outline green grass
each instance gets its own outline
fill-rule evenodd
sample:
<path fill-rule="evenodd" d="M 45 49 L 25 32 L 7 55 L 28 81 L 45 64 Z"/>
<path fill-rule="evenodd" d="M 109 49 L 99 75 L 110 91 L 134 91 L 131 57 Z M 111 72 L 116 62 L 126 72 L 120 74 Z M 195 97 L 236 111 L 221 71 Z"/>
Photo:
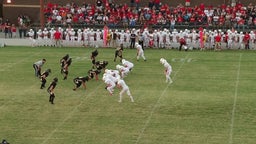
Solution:
<path fill-rule="evenodd" d="M 124 53 L 124 57 L 135 64 L 134 70 L 125 78 L 136 103 L 131 103 L 128 96 L 124 95 L 122 103 L 118 103 L 119 89 L 115 89 L 114 96 L 109 96 L 102 81 L 88 81 L 86 90 L 81 88 L 76 91 L 71 90 L 74 86 L 71 80 L 75 77 L 86 75 L 91 66 L 90 55 L 92 48 L 54 48 L 42 47 L 38 48 L 22 47 L 5 47 L 0 49 L 0 93 L 0 139 L 6 139 L 12 144 L 254 144 L 256 140 L 255 132 L 256 126 L 256 102 L 255 71 L 256 55 L 255 51 L 223 51 L 219 52 L 207 51 L 199 51 L 181 52 L 174 50 L 159 50 L 149 49 L 144 52 L 148 62 L 135 60 L 136 50 L 126 49 Z M 34 75 L 32 63 L 43 58 L 48 59 L 43 69 L 52 68 L 52 73 L 47 79 L 47 86 L 54 77 L 58 77 L 59 81 L 55 91 L 55 104 L 51 105 L 48 101 L 49 96 L 46 90 L 39 89 L 41 83 Z M 67 81 L 63 81 L 60 72 L 59 59 L 67 53 L 74 59 L 69 71 L 70 73 Z M 97 60 L 109 60 L 108 68 L 113 70 L 118 62 L 113 62 L 114 49 L 106 49 L 100 48 Z M 173 68 L 172 76 L 174 83 L 170 85 L 165 83 L 164 69 L 159 60 L 162 56 L 169 61 Z"/>

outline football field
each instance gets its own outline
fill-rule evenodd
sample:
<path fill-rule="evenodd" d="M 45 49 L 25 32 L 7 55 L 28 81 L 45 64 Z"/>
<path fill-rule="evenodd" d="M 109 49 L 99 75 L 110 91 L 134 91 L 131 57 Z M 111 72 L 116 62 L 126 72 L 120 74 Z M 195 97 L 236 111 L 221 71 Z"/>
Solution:
<path fill-rule="evenodd" d="M 0 134 L 0 140 L 5 139 L 12 144 L 255 144 L 256 134 L 256 51 L 238 51 L 227 50 L 218 52 L 210 51 L 183 51 L 160 49 L 146 49 L 145 54 L 147 61 L 140 60 L 136 62 L 136 49 L 125 49 L 123 53 L 125 59 L 134 63 L 135 67 L 124 79 L 134 98 L 134 103 L 130 102 L 129 98 L 125 93 L 122 103 L 118 102 L 120 89 L 116 88 L 112 97 L 105 89 L 105 85 L 101 79 L 102 72 L 98 81 L 94 79 L 86 82 L 87 90 L 81 87 L 75 91 L 71 90 L 75 87 L 72 79 L 78 76 L 86 76 L 88 71 L 91 67 L 90 55 L 94 48 L 85 48 L 19 47 L 5 47 L 0 49 Z M 52 72 L 47 79 L 46 88 L 54 77 L 58 77 L 59 81 L 55 89 L 55 105 L 48 103 L 49 95 L 45 89 L 40 89 L 40 80 L 34 76 L 32 64 L 43 58 L 47 60 L 42 70 L 50 68 Z M 113 62 L 115 49 L 98 48 L 99 54 L 95 59 L 109 61 L 107 69 L 114 69 L 119 62 Z M 68 53 L 73 60 L 69 70 L 69 75 L 66 81 L 60 71 L 59 59 Z M 161 57 L 165 58 L 172 66 L 173 71 L 171 75 L 174 83 L 170 84 L 165 82 L 164 67 L 159 61 Z"/>

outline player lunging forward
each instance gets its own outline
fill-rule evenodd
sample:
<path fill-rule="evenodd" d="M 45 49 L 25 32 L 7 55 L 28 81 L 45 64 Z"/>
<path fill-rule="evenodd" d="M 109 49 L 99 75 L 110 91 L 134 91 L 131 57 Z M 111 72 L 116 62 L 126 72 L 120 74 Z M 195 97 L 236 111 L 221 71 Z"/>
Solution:
<path fill-rule="evenodd" d="M 119 88 L 122 88 L 121 92 L 119 94 L 119 102 L 122 102 L 122 98 L 124 93 L 125 93 L 125 91 L 130 98 L 132 103 L 133 102 L 134 102 L 133 96 L 132 96 L 128 86 L 126 84 L 124 80 L 122 79 L 118 79 L 118 80 L 117 84 Z"/>

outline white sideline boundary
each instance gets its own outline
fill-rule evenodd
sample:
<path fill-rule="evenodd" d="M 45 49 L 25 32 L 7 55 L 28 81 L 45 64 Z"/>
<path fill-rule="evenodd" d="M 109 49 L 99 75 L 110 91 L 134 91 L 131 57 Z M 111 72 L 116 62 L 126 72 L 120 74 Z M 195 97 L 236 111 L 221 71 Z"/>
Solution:
<path fill-rule="evenodd" d="M 233 131 L 235 114 L 236 110 L 237 98 L 238 87 L 239 85 L 240 77 L 241 61 L 242 55 L 240 52 L 240 55 L 238 65 L 237 75 L 236 80 L 235 91 L 233 104 L 231 118 L 230 128 L 229 139 L 229 144 L 233 144 Z"/>
<path fill-rule="evenodd" d="M 144 125 L 141 130 L 141 133 L 140 131 L 138 138 L 137 136 L 136 144 L 138 144 L 146 129 L 149 124 L 154 112 L 156 109 L 160 101 L 160 100 L 166 92 L 166 91 L 168 88 L 170 84 L 168 84 L 165 88 L 156 102 L 150 113 L 150 114 L 146 120 L 145 124 Z M 175 74 L 172 78 L 172 79 L 174 83 L 174 79 L 175 77 L 179 72 L 185 63 L 185 61 L 182 62 L 182 63 Z M 186 59 L 189 55 L 189 53 L 188 53 L 185 58 Z"/>

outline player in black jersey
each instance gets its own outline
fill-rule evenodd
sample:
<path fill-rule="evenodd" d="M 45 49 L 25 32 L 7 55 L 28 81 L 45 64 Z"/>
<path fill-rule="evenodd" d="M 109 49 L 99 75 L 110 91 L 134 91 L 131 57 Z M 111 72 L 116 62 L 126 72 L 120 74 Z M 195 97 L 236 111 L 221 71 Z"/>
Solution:
<path fill-rule="evenodd" d="M 108 61 L 96 61 L 95 64 L 95 68 L 98 70 L 102 70 L 103 69 L 104 70 L 108 64 Z"/>
<path fill-rule="evenodd" d="M 52 103 L 50 104 L 54 104 L 54 99 L 55 97 L 54 90 L 57 84 L 58 80 L 59 79 L 55 77 L 49 86 L 47 90 L 47 92 L 50 94 L 49 101 L 50 102 Z"/>
<path fill-rule="evenodd" d="M 40 79 L 41 77 L 41 85 L 40 89 L 41 89 L 45 88 L 46 80 L 46 76 L 47 78 L 50 73 L 51 73 L 51 69 L 48 69 L 42 73 Z"/>
<path fill-rule="evenodd" d="M 88 76 L 84 76 L 86 77 L 77 77 L 73 79 L 74 85 L 75 83 L 75 88 L 73 88 L 74 91 L 82 85 L 83 85 L 84 89 L 86 89 L 86 81 L 87 83 L 90 79 L 90 77 Z"/>
<path fill-rule="evenodd" d="M 120 47 L 116 48 L 115 53 L 114 61 L 115 63 L 118 56 L 120 59 L 120 63 L 122 61 L 123 57 L 123 44 L 121 44 Z"/>
<path fill-rule="evenodd" d="M 63 80 L 66 80 L 69 72 L 68 73 L 68 69 L 72 62 L 72 58 L 69 57 L 66 61 L 63 67 L 63 70 L 62 71 L 64 76 Z"/>
<path fill-rule="evenodd" d="M 69 57 L 69 54 L 66 54 L 65 56 L 60 59 L 61 73 L 62 75 L 63 71 L 63 68 L 65 64 Z"/>
<path fill-rule="evenodd" d="M 91 53 L 91 60 L 94 68 L 95 65 L 96 59 L 96 58 L 98 54 L 98 50 L 97 49 L 95 50 Z"/>
<path fill-rule="evenodd" d="M 98 80 L 98 76 L 101 72 L 101 70 L 95 69 L 90 69 L 88 72 L 88 77 L 89 75 L 90 79 L 93 79 L 95 77 L 96 80 Z"/>

